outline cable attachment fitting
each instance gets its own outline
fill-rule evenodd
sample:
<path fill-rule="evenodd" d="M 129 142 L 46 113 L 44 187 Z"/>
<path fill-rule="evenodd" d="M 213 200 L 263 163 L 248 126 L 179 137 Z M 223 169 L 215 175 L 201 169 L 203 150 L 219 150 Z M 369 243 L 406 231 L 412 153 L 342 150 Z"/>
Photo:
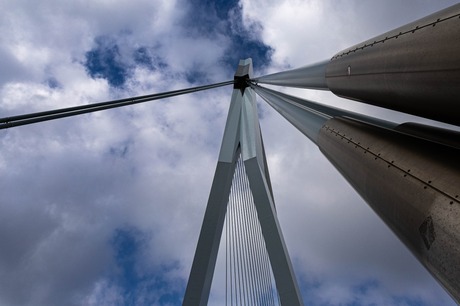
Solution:
<path fill-rule="evenodd" d="M 240 60 L 237 70 L 234 76 L 234 89 L 240 89 L 241 93 L 244 94 L 245 89 L 250 86 L 249 82 L 253 75 L 252 59 L 250 58 L 249 58 L 244 60 Z"/>
<path fill-rule="evenodd" d="M 244 93 L 245 88 L 250 86 L 249 83 L 250 79 L 248 74 L 241 76 L 234 76 L 234 89 L 240 89 L 242 93 L 243 95 Z"/>

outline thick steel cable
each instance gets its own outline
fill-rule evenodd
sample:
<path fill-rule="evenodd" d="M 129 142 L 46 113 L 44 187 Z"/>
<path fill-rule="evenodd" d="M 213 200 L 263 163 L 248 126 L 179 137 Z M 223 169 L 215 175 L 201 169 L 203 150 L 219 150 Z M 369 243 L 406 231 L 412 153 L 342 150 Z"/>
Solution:
<path fill-rule="evenodd" d="M 162 99 L 176 96 L 205 90 L 224 86 L 234 84 L 234 80 L 224 82 L 201 86 L 154 94 L 122 99 L 84 105 L 53 110 L 0 118 L 0 129 L 8 128 L 35 123 L 51 120 L 98 111 L 125 106 Z"/>

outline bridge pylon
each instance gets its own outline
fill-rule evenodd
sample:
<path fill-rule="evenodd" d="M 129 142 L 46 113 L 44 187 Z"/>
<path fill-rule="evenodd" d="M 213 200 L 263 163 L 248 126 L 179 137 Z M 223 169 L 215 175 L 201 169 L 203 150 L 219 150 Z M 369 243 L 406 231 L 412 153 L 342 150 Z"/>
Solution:
<path fill-rule="evenodd" d="M 249 86 L 248 82 L 252 76 L 252 59 L 241 60 L 235 75 L 235 82 L 219 157 L 201 230 L 183 302 L 183 306 L 207 305 L 224 224 L 236 167 L 239 157 L 243 160 L 245 171 L 264 240 L 281 305 L 303 305 L 299 289 L 277 217 L 258 118 L 255 91 Z"/>

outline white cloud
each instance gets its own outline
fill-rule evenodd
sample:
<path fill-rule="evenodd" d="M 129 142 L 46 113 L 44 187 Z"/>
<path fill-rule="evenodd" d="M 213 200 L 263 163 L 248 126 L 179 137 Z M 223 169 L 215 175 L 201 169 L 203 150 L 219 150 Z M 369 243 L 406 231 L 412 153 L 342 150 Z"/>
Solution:
<path fill-rule="evenodd" d="M 0 305 L 110 305 L 123 303 L 123 289 L 109 277 L 117 268 L 111 244 L 116 229 L 131 227 L 145 235 L 145 245 L 139 254 L 138 265 L 148 274 L 172 266 L 164 275 L 174 290 L 184 285 L 189 272 L 214 172 L 231 92 L 231 87 L 70 118 L 0 131 Z M 204 70 L 211 83 L 233 78 L 220 61 L 231 41 L 224 34 L 192 37 L 182 22 L 191 4 L 181 1 L 77 1 L 61 4 L 51 1 L 26 2 L 0 0 L 0 117 L 188 87 L 186 72 L 192 69 Z M 430 303 L 438 298 L 448 304 L 450 300 L 393 235 L 345 182 L 314 145 L 267 106 L 263 105 L 264 118 L 261 122 L 280 222 L 299 277 L 306 282 L 320 281 L 322 285 L 313 295 L 318 298 L 352 299 L 352 285 L 378 278 L 379 286 L 363 297 L 363 302 L 389 303 L 387 297 L 393 294 L 415 295 Z M 445 3 L 416 5 L 412 2 L 395 7 L 384 2 L 360 3 L 300 1 L 241 1 L 247 28 L 259 24 L 263 41 L 275 49 L 271 71 L 300 66 L 329 57 L 341 48 L 441 7 Z M 102 36 L 114 39 L 126 64 L 133 64 L 131 53 L 140 47 L 147 47 L 167 65 L 152 71 L 143 66 L 133 68 L 124 88 L 113 89 L 105 79 L 91 79 L 84 66 L 86 52 L 96 46 L 95 39 Z M 311 91 L 310 98 L 326 99 L 331 103 L 343 103 L 328 95 Z M 376 4 L 383 17 L 375 18 L 368 14 Z M 57 87 L 47 86 L 50 78 L 56 79 Z"/>

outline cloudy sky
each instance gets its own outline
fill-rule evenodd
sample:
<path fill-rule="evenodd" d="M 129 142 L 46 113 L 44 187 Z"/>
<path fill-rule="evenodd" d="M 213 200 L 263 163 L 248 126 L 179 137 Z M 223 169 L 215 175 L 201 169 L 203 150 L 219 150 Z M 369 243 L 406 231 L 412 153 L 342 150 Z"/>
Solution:
<path fill-rule="evenodd" d="M 181 305 L 216 164 L 232 89 L 229 87 L 128 107 L 0 131 L 0 305 Z M 329 58 L 342 49 L 453 4 L 451 0 L 359 1 L 243 0 L 239 1 L 173 0 L 52 1 L 0 0 L 0 117 L 208 84 L 232 79 L 239 58 L 253 57 L 256 76 L 297 67 Z M 261 123 L 279 218 L 305 303 L 312 305 L 456 305 L 452 300 L 377 217 L 309 140 L 260 100 Z M 305 90 L 286 90 L 307 98 L 400 122 L 420 119 L 336 98 L 330 93 Z M 223 288 L 213 286 L 212 303 L 218 306 Z"/>

